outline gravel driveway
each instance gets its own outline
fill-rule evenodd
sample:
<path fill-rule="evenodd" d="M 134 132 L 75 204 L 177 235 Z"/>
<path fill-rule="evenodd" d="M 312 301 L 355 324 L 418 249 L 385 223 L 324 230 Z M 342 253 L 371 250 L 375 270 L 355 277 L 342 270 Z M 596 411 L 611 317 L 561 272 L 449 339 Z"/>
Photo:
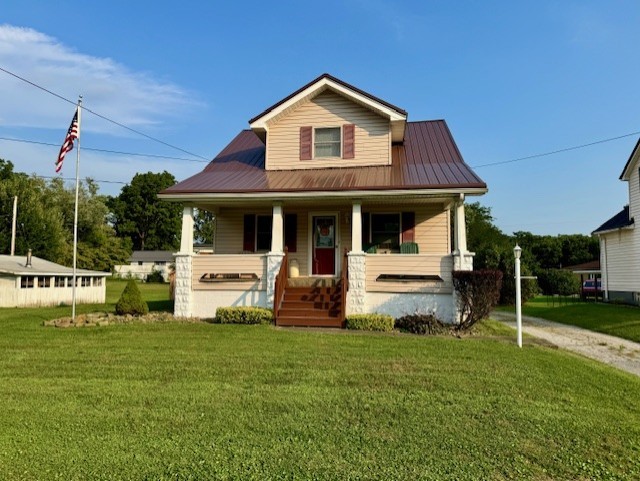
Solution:
<path fill-rule="evenodd" d="M 534 317 L 523 316 L 523 332 L 546 341 L 561 348 L 569 350 L 610 365 L 633 374 L 640 376 L 640 343 L 635 342 L 569 325 L 557 323 Z M 494 311 L 490 317 L 515 328 L 515 313 Z"/>

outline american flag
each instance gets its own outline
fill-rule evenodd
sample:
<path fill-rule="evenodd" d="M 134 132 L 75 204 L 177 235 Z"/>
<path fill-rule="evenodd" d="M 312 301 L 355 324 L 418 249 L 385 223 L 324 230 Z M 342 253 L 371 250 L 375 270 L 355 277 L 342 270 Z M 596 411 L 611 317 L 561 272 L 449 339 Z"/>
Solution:
<path fill-rule="evenodd" d="M 57 173 L 61 170 L 66 153 L 72 150 L 74 145 L 74 139 L 77 139 L 79 136 L 78 111 L 77 109 L 73 118 L 62 146 L 59 153 L 58 158 L 55 164 L 55 172 Z"/>

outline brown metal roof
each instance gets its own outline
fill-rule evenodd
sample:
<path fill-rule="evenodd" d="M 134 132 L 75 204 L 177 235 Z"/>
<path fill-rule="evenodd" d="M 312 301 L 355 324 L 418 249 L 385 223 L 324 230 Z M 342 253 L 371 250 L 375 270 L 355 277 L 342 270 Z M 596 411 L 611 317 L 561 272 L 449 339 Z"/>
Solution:
<path fill-rule="evenodd" d="M 486 189 L 486 185 L 470 168 L 464 161 L 444 120 L 407 122 L 404 143 L 392 146 L 392 165 L 386 166 L 354 167 L 273 171 L 264 171 L 265 145 L 251 130 L 242 131 L 203 171 L 161 192 L 163 194 L 242 193 L 281 192 L 391 190 L 476 188 Z"/>
<path fill-rule="evenodd" d="M 318 77 L 294 92 L 270 107 L 255 117 L 249 120 L 249 125 L 278 107 L 324 78 L 326 78 L 341 85 L 346 88 L 365 96 L 374 101 L 394 110 L 399 113 L 406 116 L 407 112 L 404 110 L 366 92 L 335 77 L 334 77 L 327 73 L 324 73 Z"/>

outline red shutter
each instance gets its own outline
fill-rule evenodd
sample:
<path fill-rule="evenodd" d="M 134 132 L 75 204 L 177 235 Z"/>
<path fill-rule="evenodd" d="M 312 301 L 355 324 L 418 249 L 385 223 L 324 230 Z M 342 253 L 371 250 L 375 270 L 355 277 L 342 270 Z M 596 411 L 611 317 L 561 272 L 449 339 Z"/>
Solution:
<path fill-rule="evenodd" d="M 256 231 L 255 214 L 244 214 L 244 225 L 243 246 L 243 250 L 250 252 L 255 252 L 255 237 Z"/>
<path fill-rule="evenodd" d="M 312 127 L 300 127 L 300 160 L 312 160 Z"/>
<path fill-rule="evenodd" d="M 347 124 L 343 126 L 343 159 L 355 159 L 355 124 Z"/>
<path fill-rule="evenodd" d="M 284 223 L 284 241 L 289 253 L 297 252 L 297 214 L 285 214 Z"/>
<path fill-rule="evenodd" d="M 402 220 L 401 218 L 402 226 L 402 242 L 415 242 L 415 212 L 402 212 Z"/>

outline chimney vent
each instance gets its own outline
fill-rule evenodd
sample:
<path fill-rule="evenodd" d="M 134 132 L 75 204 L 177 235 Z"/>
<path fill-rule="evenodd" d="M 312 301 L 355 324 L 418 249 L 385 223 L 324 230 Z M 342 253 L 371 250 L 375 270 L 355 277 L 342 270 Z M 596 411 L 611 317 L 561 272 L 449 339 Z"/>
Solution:
<path fill-rule="evenodd" d="M 26 261 L 26 267 L 32 267 L 32 249 L 28 249 Z"/>

